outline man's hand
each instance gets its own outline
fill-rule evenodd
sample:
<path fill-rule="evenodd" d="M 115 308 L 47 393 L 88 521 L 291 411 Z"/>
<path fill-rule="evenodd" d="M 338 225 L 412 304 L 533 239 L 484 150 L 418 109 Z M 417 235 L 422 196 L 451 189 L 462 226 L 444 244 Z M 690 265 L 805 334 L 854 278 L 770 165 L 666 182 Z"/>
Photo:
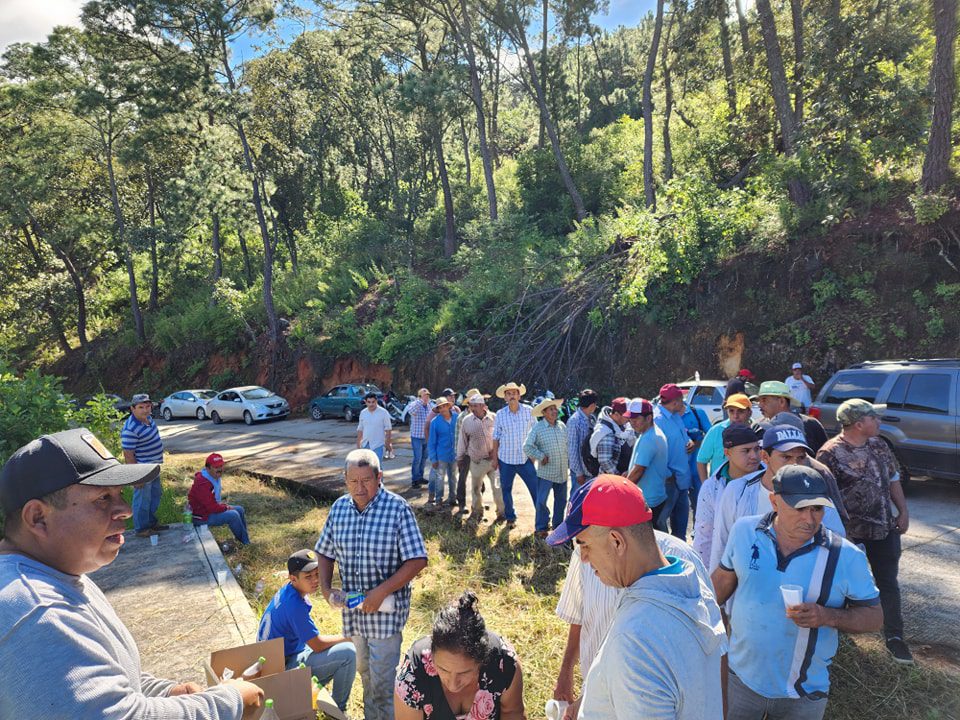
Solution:
<path fill-rule="evenodd" d="M 577 720 L 579 710 L 582 700 L 582 695 L 581 695 L 567 707 L 561 720 Z"/>
<path fill-rule="evenodd" d="M 244 707 L 259 707 L 264 696 L 264 692 L 261 688 L 254 684 L 240 679 L 231 679 L 223 682 L 223 684 L 235 687 L 240 693 L 243 701 Z"/>
<path fill-rule="evenodd" d="M 341 609 L 345 607 L 345 592 L 339 589 L 331 589 L 329 593 L 326 596 L 326 600 L 331 607 L 335 609 Z"/>
<path fill-rule="evenodd" d="M 692 452 L 696 447 L 695 443 L 692 439 L 688 439 L 686 446 L 686 451 L 688 454 Z"/>
<path fill-rule="evenodd" d="M 491 464 L 491 470 L 495 471 L 498 470 L 498 457 L 494 457 L 490 460 Z"/>
<path fill-rule="evenodd" d="M 366 592 L 364 601 L 360 608 L 364 613 L 371 614 L 377 612 L 388 594 L 378 587 Z"/>
<path fill-rule="evenodd" d="M 895 520 L 895 527 L 897 531 L 901 534 L 905 534 L 909 527 L 909 514 L 905 512 L 901 512 Z"/>
<path fill-rule="evenodd" d="M 548 455 L 544 455 L 542 459 L 540 461 L 540 465 L 545 465 L 549 463 L 549 457 Z"/>
<path fill-rule="evenodd" d="M 169 696 L 176 696 L 185 695 L 202 692 L 204 688 L 197 683 L 193 682 L 187 682 L 185 683 L 177 684 L 170 689 Z"/>
<path fill-rule="evenodd" d="M 586 480 L 586 475 L 580 475 L 576 476 L 577 485 L 583 485 Z"/>
<path fill-rule="evenodd" d="M 818 628 L 828 624 L 830 614 L 828 609 L 816 603 L 802 603 L 797 605 L 791 606 L 786 609 L 786 614 L 789 619 L 793 620 L 798 627 L 807 628 Z"/>
<path fill-rule="evenodd" d="M 553 693 L 552 697 L 557 700 L 561 700 L 569 702 L 573 702 L 575 696 L 573 689 L 573 673 L 572 668 L 565 670 L 561 668 Z"/>
<path fill-rule="evenodd" d="M 439 465 L 439 462 L 433 462 L 432 464 L 432 468 L 437 469 Z"/>

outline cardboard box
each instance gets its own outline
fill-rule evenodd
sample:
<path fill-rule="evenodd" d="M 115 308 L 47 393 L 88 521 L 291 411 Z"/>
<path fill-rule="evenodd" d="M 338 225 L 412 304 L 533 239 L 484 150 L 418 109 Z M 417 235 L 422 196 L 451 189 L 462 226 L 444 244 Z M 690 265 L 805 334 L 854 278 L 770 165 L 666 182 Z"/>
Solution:
<path fill-rule="evenodd" d="M 283 639 L 276 639 L 213 652 L 205 663 L 205 671 L 208 685 L 219 684 L 225 668 L 229 667 L 237 678 L 261 656 L 266 659 L 261 675 L 252 681 L 264 690 L 265 697 L 274 699 L 274 708 L 281 720 L 315 720 L 316 712 L 312 707 L 311 673 L 309 668 L 285 669 Z M 318 698 L 318 710 L 338 720 L 345 718 L 324 689 Z M 242 720 L 258 720 L 263 712 L 263 707 L 246 709 Z"/>

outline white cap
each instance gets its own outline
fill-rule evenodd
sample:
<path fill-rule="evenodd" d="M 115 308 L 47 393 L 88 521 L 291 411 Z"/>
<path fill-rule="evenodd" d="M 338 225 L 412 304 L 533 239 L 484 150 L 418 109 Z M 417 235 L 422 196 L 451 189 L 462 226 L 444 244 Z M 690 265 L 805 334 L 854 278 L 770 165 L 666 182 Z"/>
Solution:
<path fill-rule="evenodd" d="M 796 362 L 792 365 L 792 369 L 802 369 L 802 363 L 798 362 Z"/>
<path fill-rule="evenodd" d="M 468 404 L 485 404 L 485 399 L 482 394 L 473 394 L 468 400 Z"/>

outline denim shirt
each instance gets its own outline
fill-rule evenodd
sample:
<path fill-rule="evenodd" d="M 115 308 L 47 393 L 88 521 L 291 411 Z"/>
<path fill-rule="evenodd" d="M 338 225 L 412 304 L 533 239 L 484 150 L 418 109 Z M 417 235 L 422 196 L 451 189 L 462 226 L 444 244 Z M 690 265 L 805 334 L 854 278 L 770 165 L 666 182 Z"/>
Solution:
<path fill-rule="evenodd" d="M 685 425 L 681 416 L 671 412 L 662 406 L 658 406 L 655 418 L 655 423 L 662 431 L 667 440 L 668 450 L 667 466 L 676 481 L 677 488 L 681 490 L 689 489 L 691 484 L 689 460 L 686 445 L 689 439 Z"/>

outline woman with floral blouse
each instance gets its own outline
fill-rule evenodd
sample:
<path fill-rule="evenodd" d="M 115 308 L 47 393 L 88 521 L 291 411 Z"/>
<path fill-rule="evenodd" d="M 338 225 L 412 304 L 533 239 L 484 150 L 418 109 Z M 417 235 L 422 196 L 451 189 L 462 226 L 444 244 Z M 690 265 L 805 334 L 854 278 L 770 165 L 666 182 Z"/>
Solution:
<path fill-rule="evenodd" d="M 522 675 L 519 662 L 513 649 L 507 641 L 487 630 L 483 619 L 477 610 L 477 597 L 467 590 L 458 600 L 442 609 L 435 620 L 431 634 L 414 642 L 399 668 L 396 683 L 394 702 L 396 720 L 521 720 L 525 718 L 522 694 Z"/>

